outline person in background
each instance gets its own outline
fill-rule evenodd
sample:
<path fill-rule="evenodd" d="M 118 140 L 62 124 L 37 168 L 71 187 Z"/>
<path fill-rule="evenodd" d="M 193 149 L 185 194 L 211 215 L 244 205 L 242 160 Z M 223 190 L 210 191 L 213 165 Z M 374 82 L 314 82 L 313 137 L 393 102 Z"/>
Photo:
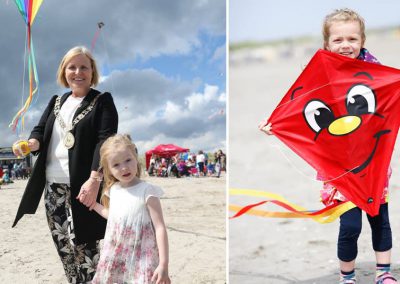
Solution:
<path fill-rule="evenodd" d="M 216 165 L 215 166 L 215 170 L 217 174 L 217 176 L 215 177 L 219 178 L 222 170 L 224 168 L 223 163 L 224 165 L 226 160 L 225 156 L 226 157 L 222 150 L 220 148 L 215 155 L 215 161 Z"/>
<path fill-rule="evenodd" d="M 201 149 L 198 153 L 198 155 L 196 157 L 197 166 L 199 171 L 199 175 L 203 174 L 204 177 L 206 174 L 205 170 L 204 172 L 205 160 L 205 156 L 202 150 Z"/>

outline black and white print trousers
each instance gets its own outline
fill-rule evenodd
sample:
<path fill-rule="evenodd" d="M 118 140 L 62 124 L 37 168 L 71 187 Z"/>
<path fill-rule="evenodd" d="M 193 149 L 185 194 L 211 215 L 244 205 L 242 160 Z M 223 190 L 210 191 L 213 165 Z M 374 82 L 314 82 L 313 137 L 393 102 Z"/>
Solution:
<path fill-rule="evenodd" d="M 55 183 L 47 184 L 44 197 L 47 218 L 52 237 L 65 271 L 69 283 L 89 283 L 94 276 L 99 258 L 99 241 L 76 245 L 75 240 L 71 206 L 71 197 L 70 188 L 68 184 Z"/>

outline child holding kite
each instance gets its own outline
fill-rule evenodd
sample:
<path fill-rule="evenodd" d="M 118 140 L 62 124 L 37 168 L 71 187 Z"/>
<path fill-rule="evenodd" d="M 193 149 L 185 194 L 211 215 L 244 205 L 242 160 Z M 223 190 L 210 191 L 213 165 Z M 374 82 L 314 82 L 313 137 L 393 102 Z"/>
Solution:
<path fill-rule="evenodd" d="M 364 48 L 365 38 L 365 26 L 363 18 L 355 12 L 349 9 L 339 9 L 326 16 L 323 25 L 323 29 L 324 49 L 343 56 L 368 62 L 379 64 L 379 61 Z M 385 185 L 380 202 L 379 214 L 373 217 L 367 214 L 367 217 L 371 227 L 373 248 L 375 252 L 376 260 L 376 276 L 375 280 L 377 284 L 385 284 L 398 283 L 392 275 L 390 271 L 392 240 L 392 234 L 389 220 L 387 199 L 388 191 L 388 182 L 390 177 L 391 171 L 389 167 Z M 349 210 L 340 216 L 340 228 L 338 240 L 338 257 L 340 261 L 340 283 L 347 284 L 351 284 L 356 283 L 355 270 L 355 262 L 357 255 L 357 241 L 361 232 L 362 220 L 361 208 L 356 207 Z M 329 184 L 329 182 L 325 182 L 321 193 L 321 198 L 323 203 L 327 206 L 349 200 L 341 194 L 340 190 Z M 269 135 L 273 134 L 272 124 L 265 120 L 259 124 L 259 129 Z M 324 180 L 324 177 L 318 174 L 318 180 Z"/>
<path fill-rule="evenodd" d="M 138 159 L 136 147 L 127 135 L 117 135 L 107 139 L 102 146 L 100 152 L 101 158 L 100 163 L 104 176 L 104 186 L 102 190 L 101 200 L 102 204 L 96 203 L 94 210 L 108 220 L 104 242 L 95 276 L 91 283 L 147 283 L 170 284 L 168 273 L 168 245 L 167 234 L 159 198 L 164 193 L 160 188 L 140 180 L 140 166 Z"/>

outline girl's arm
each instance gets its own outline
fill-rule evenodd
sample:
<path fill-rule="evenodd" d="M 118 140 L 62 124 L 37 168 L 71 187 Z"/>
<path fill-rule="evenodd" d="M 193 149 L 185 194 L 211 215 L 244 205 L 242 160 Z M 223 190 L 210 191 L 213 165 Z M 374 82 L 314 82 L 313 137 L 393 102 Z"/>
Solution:
<path fill-rule="evenodd" d="M 168 264 L 169 260 L 168 247 L 168 240 L 165 223 L 164 222 L 161 205 L 159 198 L 152 196 L 150 196 L 147 201 L 147 206 L 149 210 L 150 216 L 155 229 L 157 245 L 159 252 L 159 264 L 153 274 L 152 281 L 156 281 L 156 284 L 169 284 L 171 283 L 170 279 L 168 275 Z"/>
<path fill-rule="evenodd" d="M 108 219 L 109 209 L 100 204 L 101 203 L 96 202 L 96 203 L 93 208 L 97 213 L 103 217 L 103 218 Z"/>

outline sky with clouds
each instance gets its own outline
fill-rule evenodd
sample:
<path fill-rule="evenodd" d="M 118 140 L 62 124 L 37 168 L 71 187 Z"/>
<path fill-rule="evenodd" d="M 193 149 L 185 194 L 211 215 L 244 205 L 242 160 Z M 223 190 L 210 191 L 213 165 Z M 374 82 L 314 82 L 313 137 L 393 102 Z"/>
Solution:
<path fill-rule="evenodd" d="M 213 151 L 226 148 L 226 53 L 226 0 L 165 1 L 159 0 L 121 0 L 117 1 L 97 0 L 44 0 L 32 27 L 33 39 L 40 84 L 38 99 L 25 116 L 25 130 L 22 134 L 22 138 L 27 138 L 32 128 L 38 121 L 51 96 L 68 91 L 56 84 L 56 72 L 61 58 L 73 46 L 84 45 L 90 48 L 98 28 L 97 23 L 101 22 L 105 24 L 96 40 L 93 52 L 101 71 L 102 81 L 96 88 L 102 91 L 111 91 L 119 114 L 119 132 L 130 134 L 137 144 L 141 153 L 159 144 L 173 143 L 196 151 L 200 150 Z M 22 99 L 27 97 L 27 91 L 23 92 L 23 81 L 26 86 L 29 79 L 24 78 L 24 60 L 26 27 L 13 0 L 1 0 L 0 5 L 0 32 L 1 36 L 0 71 L 0 147 L 10 146 L 19 137 L 7 127 L 22 104 Z"/>

